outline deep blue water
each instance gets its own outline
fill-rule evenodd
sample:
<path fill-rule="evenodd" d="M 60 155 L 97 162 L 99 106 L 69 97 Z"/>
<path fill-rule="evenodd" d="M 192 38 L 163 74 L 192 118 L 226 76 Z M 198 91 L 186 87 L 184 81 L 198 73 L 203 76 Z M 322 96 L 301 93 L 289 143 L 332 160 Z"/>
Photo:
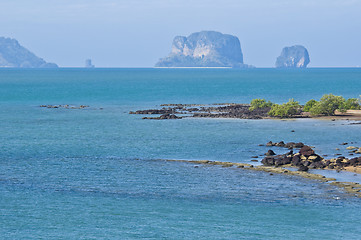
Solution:
<path fill-rule="evenodd" d="M 301 141 L 314 146 L 321 154 L 333 154 L 343 141 L 361 145 L 361 125 L 348 125 L 349 121 L 291 120 L 184 119 L 164 121 L 142 120 L 140 115 L 128 115 L 129 111 L 156 107 L 164 103 L 214 103 L 233 102 L 246 103 L 255 98 L 263 98 L 280 103 L 292 98 L 304 103 L 311 98 L 318 99 L 324 94 L 331 93 L 347 97 L 358 97 L 361 93 L 361 69 L 317 69 L 295 70 L 260 69 L 241 70 L 225 69 L 76 69 L 34 70 L 0 69 L 0 235 L 2 239 L 179 239 L 360 239 L 361 200 L 327 184 L 295 177 L 276 175 L 239 169 L 213 166 L 198 166 L 194 164 L 164 161 L 164 159 L 202 159 L 250 163 L 251 156 L 264 154 L 269 148 L 257 146 L 270 141 Z M 55 104 L 90 105 L 88 109 L 53 109 L 39 108 L 43 104 Z"/>

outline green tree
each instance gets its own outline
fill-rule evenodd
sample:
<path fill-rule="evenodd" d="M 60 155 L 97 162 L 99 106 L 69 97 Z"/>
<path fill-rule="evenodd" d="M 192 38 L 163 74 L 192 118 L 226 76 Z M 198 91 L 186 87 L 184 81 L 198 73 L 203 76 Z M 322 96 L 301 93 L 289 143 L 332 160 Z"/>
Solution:
<path fill-rule="evenodd" d="M 356 98 L 350 98 L 346 100 L 344 108 L 348 110 L 360 110 L 361 108 L 359 100 Z"/>
<path fill-rule="evenodd" d="M 251 102 L 249 110 L 252 111 L 256 109 L 271 107 L 273 104 L 272 102 L 268 101 L 267 101 L 264 99 L 253 99 Z"/>
<path fill-rule="evenodd" d="M 301 108 L 301 106 L 298 102 L 293 99 L 291 99 L 286 103 L 280 104 L 282 105 L 276 104 L 272 105 L 271 109 L 268 114 L 273 117 L 287 118 L 293 116 L 297 114 Z"/>
<path fill-rule="evenodd" d="M 319 102 L 318 102 L 311 107 L 310 112 L 313 115 L 325 115 L 329 116 L 334 115 L 336 110 L 341 111 L 339 112 L 344 112 L 346 111 L 345 106 L 345 99 L 341 96 L 336 96 L 332 94 L 325 94 L 327 95 L 323 95 Z"/>
<path fill-rule="evenodd" d="M 313 99 L 312 99 L 308 101 L 305 105 L 303 109 L 303 111 L 308 112 L 309 112 L 312 107 L 317 103 L 317 101 Z"/>

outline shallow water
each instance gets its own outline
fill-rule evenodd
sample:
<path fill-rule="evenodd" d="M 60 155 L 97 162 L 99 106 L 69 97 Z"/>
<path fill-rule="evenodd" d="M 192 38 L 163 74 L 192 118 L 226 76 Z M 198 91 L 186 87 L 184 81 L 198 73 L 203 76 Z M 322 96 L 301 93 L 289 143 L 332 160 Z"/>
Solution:
<path fill-rule="evenodd" d="M 141 119 L 142 115 L 128 115 L 129 111 L 155 107 L 163 103 L 186 103 L 247 102 L 256 97 L 264 97 L 278 103 L 293 97 L 303 103 L 311 98 L 319 98 L 325 93 L 341 94 L 346 97 L 358 97 L 361 86 L 361 69 L 311 69 L 296 71 L 265 69 L 240 70 L 222 69 L 95 69 L 22 70 L 6 69 L 0 71 L 0 212 L 0 236 L 5 239 L 42 238 L 87 239 L 91 238 L 122 239 L 149 238 L 193 239 L 198 238 L 223 239 L 283 239 L 288 236 L 294 239 L 359 239 L 361 232 L 358 226 L 361 200 L 345 193 L 339 188 L 315 181 L 292 176 L 273 175 L 241 169 L 165 161 L 161 159 L 201 159 L 250 163 L 251 156 L 264 154 L 269 148 L 257 145 L 273 141 L 301 141 L 314 146 L 318 153 L 332 155 L 338 147 L 342 154 L 347 154 L 346 147 L 338 145 L 344 141 L 361 145 L 360 135 L 361 125 L 348 125 L 347 121 L 330 121 L 307 119 L 287 121 L 275 120 L 189 119 L 162 121 Z M 43 104 L 58 104 L 91 105 L 88 109 L 53 109 L 39 108 Z M 273 147 L 275 153 L 283 153 L 284 149 Z"/>

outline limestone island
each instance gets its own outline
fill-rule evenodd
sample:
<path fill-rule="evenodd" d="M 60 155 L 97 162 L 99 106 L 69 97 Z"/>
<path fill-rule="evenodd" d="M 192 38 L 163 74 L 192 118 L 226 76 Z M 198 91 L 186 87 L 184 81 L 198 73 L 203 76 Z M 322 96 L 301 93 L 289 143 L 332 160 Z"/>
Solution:
<path fill-rule="evenodd" d="M 13 68 L 57 68 L 58 66 L 54 63 L 49 63 L 38 57 L 27 49 L 19 44 L 17 40 L 9 38 L 0 37 L 0 67 Z"/>
<path fill-rule="evenodd" d="M 246 68 L 251 67 L 243 62 L 243 56 L 239 39 L 235 36 L 213 31 L 203 31 L 194 33 L 193 33 L 187 37 L 181 36 L 176 36 L 173 41 L 171 53 L 166 57 L 159 60 L 154 67 L 216 67 L 239 68 Z"/>
<path fill-rule="evenodd" d="M 283 48 L 281 54 L 277 59 L 275 64 L 276 68 L 306 68 L 307 66 L 310 62 L 309 55 L 307 50 L 304 46 L 298 45 L 294 45 L 296 46 L 287 47 Z"/>

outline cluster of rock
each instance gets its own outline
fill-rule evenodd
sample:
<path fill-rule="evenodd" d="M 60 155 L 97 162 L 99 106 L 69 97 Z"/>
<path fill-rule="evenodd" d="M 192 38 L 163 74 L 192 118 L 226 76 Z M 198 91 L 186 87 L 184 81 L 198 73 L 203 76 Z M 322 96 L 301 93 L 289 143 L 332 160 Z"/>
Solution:
<path fill-rule="evenodd" d="M 167 113 L 169 114 L 164 114 L 158 117 L 144 117 L 141 119 L 150 119 L 157 120 L 172 119 L 182 119 L 182 117 L 179 117 L 173 114 L 171 114 Z"/>
<path fill-rule="evenodd" d="M 55 109 L 58 108 L 73 109 L 82 109 L 90 107 L 87 105 L 74 106 L 70 105 L 40 105 L 40 107 L 47 108 Z"/>
<path fill-rule="evenodd" d="M 300 148 L 304 147 L 304 143 L 300 142 L 297 143 L 293 142 L 284 143 L 283 141 L 273 143 L 272 141 L 269 142 L 265 145 L 269 147 L 273 146 L 282 147 L 290 149 L 296 148 Z"/>
<path fill-rule="evenodd" d="M 350 155 L 355 153 L 356 154 L 361 154 L 361 147 L 359 148 L 354 146 L 350 146 L 345 149 L 350 150 Z"/>
<path fill-rule="evenodd" d="M 328 160 L 315 153 L 313 149 L 309 146 L 305 145 L 302 143 L 283 143 L 285 142 L 275 143 L 269 142 L 266 146 L 275 146 L 284 147 L 288 148 L 292 150 L 285 154 L 277 155 L 271 150 L 266 153 L 266 157 L 262 160 L 262 164 L 266 166 L 273 166 L 277 167 L 286 166 L 297 167 L 299 171 L 307 171 L 310 169 L 324 169 L 324 168 L 341 170 L 347 167 L 361 167 L 361 157 L 357 157 L 349 159 L 342 156 Z M 293 152 L 293 148 L 300 148 L 299 152 L 295 153 Z"/>
<path fill-rule="evenodd" d="M 208 106 L 208 107 L 200 105 L 194 104 L 162 104 L 163 108 L 159 109 L 140 110 L 134 111 L 130 111 L 129 114 L 161 114 L 161 117 L 145 117 L 142 119 L 179 119 L 183 117 L 171 116 L 177 114 L 183 114 L 187 116 L 183 116 L 186 117 L 211 118 L 229 118 L 252 119 L 261 119 L 267 117 L 269 112 L 270 108 L 261 108 L 253 110 L 254 111 L 249 110 L 250 105 L 246 104 L 234 104 L 220 105 L 216 104 Z"/>
<path fill-rule="evenodd" d="M 49 63 L 38 57 L 27 49 L 19 44 L 17 40 L 9 38 L 0 37 L 0 67 L 21 68 L 57 68 L 58 66 L 54 63 Z"/>

